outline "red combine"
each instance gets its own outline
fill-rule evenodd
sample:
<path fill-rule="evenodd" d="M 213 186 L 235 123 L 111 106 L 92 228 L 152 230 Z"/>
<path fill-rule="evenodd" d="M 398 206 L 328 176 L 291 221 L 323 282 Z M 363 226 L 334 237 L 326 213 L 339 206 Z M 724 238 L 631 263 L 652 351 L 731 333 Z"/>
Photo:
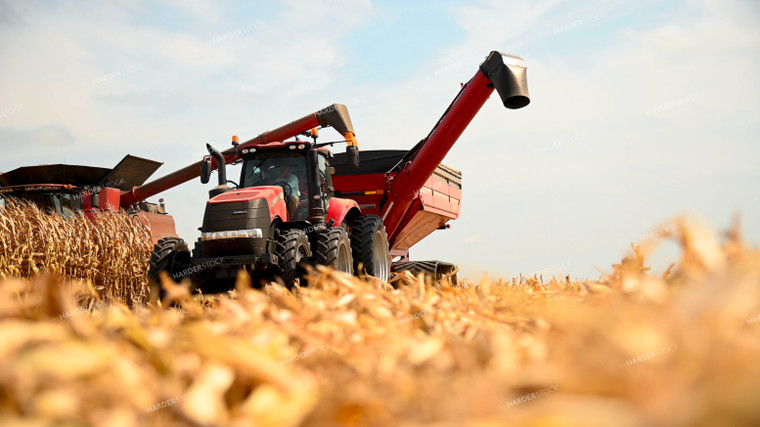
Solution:
<path fill-rule="evenodd" d="M 85 215 L 92 219 L 94 211 L 107 212 L 117 212 L 122 209 L 137 216 L 150 227 L 154 244 L 164 237 L 176 236 L 175 225 L 172 217 L 166 214 L 163 204 L 146 203 L 144 199 L 136 199 L 127 204 L 122 202 L 121 193 L 145 182 L 162 164 L 148 159 L 127 155 L 117 166 L 111 169 L 87 166 L 59 164 L 21 167 L 0 175 L 0 198 L 11 197 L 33 203 L 42 209 L 70 217 L 74 212 L 84 211 Z"/>
<path fill-rule="evenodd" d="M 212 170 L 218 170 L 218 185 L 210 190 L 200 237 L 192 251 L 182 239 L 171 237 L 159 241 L 152 254 L 150 276 L 158 285 L 160 272 L 167 271 L 175 280 L 189 276 L 193 284 L 204 292 L 228 289 L 243 268 L 255 276 L 278 277 L 289 286 L 301 275 L 303 264 L 326 265 L 347 273 L 367 274 L 388 281 L 391 271 L 391 255 L 401 257 L 396 270 L 408 268 L 408 251 L 412 245 L 458 216 L 461 196 L 461 173 L 440 163 L 495 88 L 506 108 L 517 109 L 529 104 L 525 64 L 521 58 L 493 51 L 470 80 L 466 83 L 427 137 L 410 150 L 358 151 L 355 134 L 346 106 L 335 104 L 241 144 L 233 136 L 233 147 L 222 153 L 207 145 L 210 154 L 201 161 L 162 178 L 122 194 L 121 204 L 132 204 L 199 176 L 204 183 L 208 182 Z M 339 132 L 345 141 L 317 143 L 317 127 L 329 127 Z M 238 184 L 227 180 L 225 164 L 242 162 L 242 172 Z M 326 147 L 345 142 L 348 146 L 345 153 L 333 155 Z M 300 134 L 314 140 L 298 140 Z"/>

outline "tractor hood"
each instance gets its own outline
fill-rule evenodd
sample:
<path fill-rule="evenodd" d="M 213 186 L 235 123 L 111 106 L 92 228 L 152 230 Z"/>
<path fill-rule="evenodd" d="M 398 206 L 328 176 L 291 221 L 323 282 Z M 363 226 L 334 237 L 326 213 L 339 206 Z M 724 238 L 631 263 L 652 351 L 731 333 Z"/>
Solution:
<path fill-rule="evenodd" d="M 247 206 L 248 202 L 256 200 L 265 200 L 269 210 L 271 220 L 278 216 L 284 220 L 287 220 L 287 207 L 284 198 L 283 189 L 278 186 L 261 186 L 231 190 L 214 197 L 208 201 L 209 209 L 219 210 L 220 209 L 227 209 L 227 205 L 232 209 L 237 206 Z"/>

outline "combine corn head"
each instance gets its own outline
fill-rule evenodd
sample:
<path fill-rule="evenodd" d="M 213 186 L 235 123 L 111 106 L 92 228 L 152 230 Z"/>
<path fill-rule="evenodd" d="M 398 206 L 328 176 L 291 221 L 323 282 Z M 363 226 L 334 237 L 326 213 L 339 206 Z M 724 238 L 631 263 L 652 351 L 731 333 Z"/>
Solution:
<path fill-rule="evenodd" d="M 142 199 L 135 199 L 126 204 L 122 200 L 122 193 L 142 184 L 160 167 L 161 163 L 134 156 L 127 155 L 117 166 L 111 169 L 97 167 L 59 164 L 21 167 L 0 175 L 0 198 L 10 197 L 33 203 L 42 209 L 69 217 L 76 212 L 83 212 L 89 219 L 94 219 L 94 212 L 118 212 L 122 209 L 137 217 L 150 227 L 154 244 L 164 237 L 176 236 L 175 226 L 173 218 L 166 214 L 163 203 L 157 204 L 149 203 Z"/>

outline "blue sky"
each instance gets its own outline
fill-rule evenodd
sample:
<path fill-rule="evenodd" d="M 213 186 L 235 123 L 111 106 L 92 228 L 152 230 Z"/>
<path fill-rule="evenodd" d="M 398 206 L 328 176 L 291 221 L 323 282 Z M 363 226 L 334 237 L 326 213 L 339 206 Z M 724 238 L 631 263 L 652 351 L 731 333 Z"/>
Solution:
<path fill-rule="evenodd" d="M 335 102 L 347 103 L 363 149 L 409 148 L 425 135 L 491 49 L 515 53 L 527 59 L 532 104 L 520 111 L 507 111 L 492 97 L 444 161 L 464 173 L 463 213 L 450 230 L 437 232 L 412 249 L 412 258 L 449 260 L 460 264 L 466 277 L 568 272 L 576 277 L 594 277 L 624 256 L 631 244 L 679 214 L 703 219 L 718 232 L 726 229 L 735 213 L 741 216 L 747 241 L 760 243 L 759 99 L 760 33 L 756 30 L 760 9 L 756 1 L 570 1 L 382 2 L 329 0 L 254 3 L 167 0 L 150 2 L 124 0 L 98 3 L 0 1 L 0 120 L 1 172 L 25 165 L 62 162 L 111 167 L 128 153 L 165 162 L 155 178 L 200 159 L 206 141 L 225 148 L 232 133 L 246 139 Z M 193 181 L 162 194 L 183 238 L 195 240 L 208 189 Z M 671 243 L 659 255 L 654 265 L 661 269 L 678 253 Z"/>

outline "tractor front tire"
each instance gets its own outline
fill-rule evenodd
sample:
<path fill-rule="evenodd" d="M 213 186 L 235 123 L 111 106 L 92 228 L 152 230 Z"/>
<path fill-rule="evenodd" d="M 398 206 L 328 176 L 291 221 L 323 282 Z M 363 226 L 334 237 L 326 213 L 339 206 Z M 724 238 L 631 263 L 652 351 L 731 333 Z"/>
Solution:
<path fill-rule="evenodd" d="M 184 277 L 185 273 L 192 265 L 190 252 L 186 243 L 181 238 L 173 237 L 170 237 L 159 240 L 154 247 L 151 254 L 149 270 L 149 284 L 153 289 L 157 289 L 159 299 L 163 299 L 167 295 L 160 277 L 160 272 L 165 271 L 175 281 L 179 281 Z"/>
<path fill-rule="evenodd" d="M 296 279 L 300 278 L 304 272 L 302 265 L 311 255 L 311 250 L 308 237 L 303 230 L 286 230 L 278 233 L 275 252 L 279 260 L 280 273 L 279 277 L 283 282 L 286 287 L 291 288 L 295 283 Z"/>
<path fill-rule="evenodd" d="M 371 276 L 386 282 L 390 279 L 391 262 L 388 239 L 384 224 L 382 220 L 379 216 L 371 215 L 364 215 L 355 219 L 352 224 L 351 243 L 353 255 L 353 266 L 356 273 Z"/>
<path fill-rule="evenodd" d="M 347 231 L 341 227 L 335 227 L 329 229 L 320 231 L 318 235 L 318 239 L 316 251 L 316 264 L 323 265 L 332 268 L 336 270 L 350 275 L 353 274 L 353 262 L 350 239 Z"/>

